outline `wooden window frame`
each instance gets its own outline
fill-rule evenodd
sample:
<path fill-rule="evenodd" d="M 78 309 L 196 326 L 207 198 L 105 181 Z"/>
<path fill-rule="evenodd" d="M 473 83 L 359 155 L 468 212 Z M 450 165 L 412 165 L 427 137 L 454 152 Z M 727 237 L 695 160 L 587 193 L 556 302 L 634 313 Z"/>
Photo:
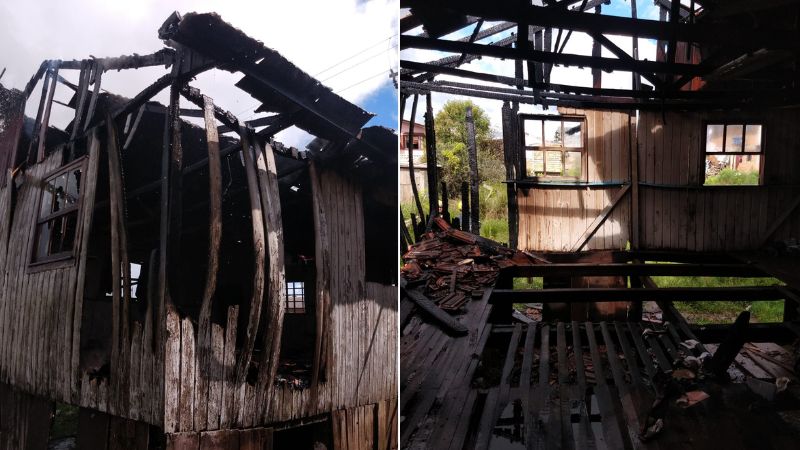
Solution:
<path fill-rule="evenodd" d="M 563 182 L 586 183 L 588 179 L 588 138 L 586 117 L 583 115 L 572 115 L 568 114 L 562 115 L 519 114 L 520 141 L 522 150 L 519 156 L 520 172 L 518 179 L 526 181 L 543 182 L 554 181 Z M 581 173 L 579 177 L 573 177 L 558 175 L 527 176 L 527 163 L 526 152 L 530 150 L 540 151 L 560 151 L 562 154 L 562 168 L 564 164 L 564 153 L 569 151 L 581 153 Z M 537 147 L 525 145 L 525 122 L 531 120 L 541 120 L 544 129 L 544 120 L 560 120 L 562 133 L 562 145 L 558 147 L 550 146 L 545 145 L 546 140 L 543 128 L 542 132 L 542 145 Z M 582 147 L 564 147 L 563 124 L 564 121 L 580 121 L 582 124 Z M 543 157 L 546 165 L 546 156 Z"/>
<path fill-rule="evenodd" d="M 763 186 L 764 177 L 766 137 L 766 127 L 763 121 L 746 119 L 744 120 L 705 120 L 702 124 L 702 152 L 703 156 L 700 160 L 700 173 L 702 174 L 699 180 L 701 187 L 714 189 L 717 188 L 751 188 Z M 759 177 L 757 185 L 706 185 L 706 162 L 709 155 L 736 155 L 759 156 Z M 727 136 L 727 127 L 737 125 L 743 125 L 742 140 L 742 152 L 725 152 L 725 148 Z M 708 128 L 710 125 L 723 125 L 722 148 L 721 152 L 707 152 Z M 746 136 L 746 127 L 755 125 L 761 126 L 761 149 L 757 152 L 745 152 Z"/>
<path fill-rule="evenodd" d="M 306 280 L 286 280 L 286 301 L 285 310 L 287 314 L 292 314 L 305 315 L 308 311 L 306 304 L 306 288 L 305 290 Z M 297 293 L 297 288 L 295 287 L 295 283 L 301 283 L 300 291 L 302 292 L 302 301 L 303 305 L 302 310 L 296 307 L 297 302 L 296 295 L 291 295 Z"/>
<path fill-rule="evenodd" d="M 89 180 L 85 178 L 88 164 L 88 154 L 50 172 L 41 179 L 42 190 L 39 194 L 36 204 L 36 217 L 33 224 L 31 246 L 28 265 L 30 269 L 40 270 L 60 268 L 66 265 L 74 264 L 75 258 L 79 245 L 78 240 L 82 233 L 83 198 L 86 184 Z M 77 211 L 75 234 L 73 245 L 70 251 L 49 255 L 36 261 L 36 254 L 38 246 L 38 229 L 40 225 L 56 218 L 69 214 Z M 76 168 L 80 168 L 83 175 L 82 185 L 78 193 L 78 200 L 74 205 L 55 213 L 40 217 L 41 205 L 45 191 L 44 186 L 49 181 Z"/>

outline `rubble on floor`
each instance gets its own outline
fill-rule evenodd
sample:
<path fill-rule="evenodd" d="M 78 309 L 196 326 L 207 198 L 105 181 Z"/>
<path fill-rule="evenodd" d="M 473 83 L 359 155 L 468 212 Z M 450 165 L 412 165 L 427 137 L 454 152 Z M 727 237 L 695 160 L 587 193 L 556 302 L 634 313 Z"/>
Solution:
<path fill-rule="evenodd" d="M 405 263 L 401 270 L 401 274 L 410 287 L 421 289 L 422 293 L 442 309 L 453 312 L 460 310 L 470 299 L 482 297 L 485 287 L 493 285 L 501 269 L 517 265 L 530 265 L 538 262 L 521 252 L 512 250 L 493 241 L 451 227 L 444 219 L 437 217 L 433 219 L 433 229 L 423 235 L 419 242 L 413 244 L 403 256 Z"/>

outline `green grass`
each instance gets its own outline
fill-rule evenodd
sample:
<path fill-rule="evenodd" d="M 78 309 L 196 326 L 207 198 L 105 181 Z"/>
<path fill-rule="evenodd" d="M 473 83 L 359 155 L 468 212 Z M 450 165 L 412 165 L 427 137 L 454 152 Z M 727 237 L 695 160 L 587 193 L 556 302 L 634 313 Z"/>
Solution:
<path fill-rule="evenodd" d="M 78 416 L 79 408 L 75 406 L 57 402 L 51 425 L 50 438 L 55 439 L 76 435 L 77 431 Z"/>
<path fill-rule="evenodd" d="M 702 325 L 713 323 L 732 323 L 740 312 L 750 307 L 751 317 L 751 322 L 781 322 L 783 317 L 783 300 L 771 300 L 769 301 L 741 301 L 675 302 L 675 307 L 686 317 L 689 322 Z M 779 280 L 772 278 L 705 277 L 658 277 L 651 277 L 659 287 L 725 287 L 748 286 L 769 286 L 782 284 Z"/>
<path fill-rule="evenodd" d="M 507 245 L 509 241 L 509 232 L 507 219 L 484 219 L 481 223 L 480 235 L 487 238 Z"/>
<path fill-rule="evenodd" d="M 736 170 L 729 168 L 724 168 L 716 176 L 708 177 L 705 181 L 705 185 L 759 185 L 759 176 L 758 172 L 752 171 L 745 172 Z"/>

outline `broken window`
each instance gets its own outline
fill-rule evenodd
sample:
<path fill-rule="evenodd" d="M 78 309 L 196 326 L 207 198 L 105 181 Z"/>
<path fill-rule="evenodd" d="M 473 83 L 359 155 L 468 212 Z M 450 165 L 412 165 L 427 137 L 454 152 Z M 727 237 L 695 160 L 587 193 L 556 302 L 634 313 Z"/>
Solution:
<path fill-rule="evenodd" d="M 763 128 L 761 124 L 745 123 L 722 123 L 718 124 L 707 124 L 705 132 L 705 185 L 760 185 L 763 149 Z"/>
<path fill-rule="evenodd" d="M 286 299 L 287 303 L 286 308 L 286 313 L 299 314 L 303 314 L 306 312 L 305 301 L 304 282 L 300 281 L 287 281 L 287 295 Z"/>
<path fill-rule="evenodd" d="M 40 263 L 72 257 L 75 243 L 76 230 L 78 225 L 80 197 L 83 189 L 83 175 L 85 168 L 85 158 L 62 168 L 45 178 L 43 182 L 35 233 L 35 242 L 31 263 Z"/>
<path fill-rule="evenodd" d="M 539 116 L 523 115 L 521 118 L 524 135 L 523 144 L 525 148 L 523 163 L 525 177 L 538 179 L 542 178 L 572 180 L 583 180 L 585 176 L 585 121 L 584 117 L 558 116 Z"/>

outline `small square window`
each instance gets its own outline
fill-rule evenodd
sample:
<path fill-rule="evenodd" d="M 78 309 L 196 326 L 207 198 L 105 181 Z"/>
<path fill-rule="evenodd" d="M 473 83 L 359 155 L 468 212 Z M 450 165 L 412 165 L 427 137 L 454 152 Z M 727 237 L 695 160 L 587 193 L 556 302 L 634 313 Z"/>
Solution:
<path fill-rule="evenodd" d="M 543 179 L 576 181 L 585 179 L 584 169 L 586 156 L 585 141 L 585 121 L 582 117 L 568 116 L 520 115 L 524 132 L 523 140 L 525 148 L 523 165 L 525 177 Z"/>
<path fill-rule="evenodd" d="M 756 124 L 740 123 L 736 124 L 706 124 L 705 163 L 705 185 L 756 185 L 760 184 L 763 153 L 762 125 Z"/>
<path fill-rule="evenodd" d="M 304 282 L 298 281 L 287 281 L 287 296 L 286 313 L 303 314 L 306 312 L 305 303 L 304 286 Z"/>

